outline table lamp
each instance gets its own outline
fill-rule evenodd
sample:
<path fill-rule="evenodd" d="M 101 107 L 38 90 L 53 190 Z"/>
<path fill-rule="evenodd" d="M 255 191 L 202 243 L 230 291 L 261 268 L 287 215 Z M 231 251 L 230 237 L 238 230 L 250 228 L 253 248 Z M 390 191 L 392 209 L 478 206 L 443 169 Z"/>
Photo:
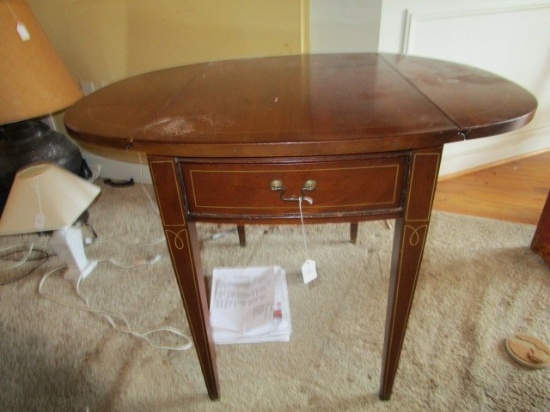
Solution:
<path fill-rule="evenodd" d="M 75 173 L 82 175 L 83 162 L 79 148 L 61 133 L 53 131 L 39 118 L 62 110 L 74 103 L 82 97 L 81 91 L 62 62 L 33 15 L 29 6 L 22 0 L 0 0 L 0 177 L 0 213 L 1 213 L 15 174 L 19 168 L 37 161 L 51 161 Z"/>
<path fill-rule="evenodd" d="M 71 172 L 52 163 L 37 163 L 24 168 L 17 172 L 2 215 L 0 219 L 0 235 L 9 235 L 53 231 L 50 245 L 68 268 L 64 275 L 65 279 L 77 281 L 88 276 L 96 266 L 97 262 L 88 260 L 85 254 L 81 226 L 76 223 L 100 192 L 100 188 L 96 185 L 83 179 Z"/>

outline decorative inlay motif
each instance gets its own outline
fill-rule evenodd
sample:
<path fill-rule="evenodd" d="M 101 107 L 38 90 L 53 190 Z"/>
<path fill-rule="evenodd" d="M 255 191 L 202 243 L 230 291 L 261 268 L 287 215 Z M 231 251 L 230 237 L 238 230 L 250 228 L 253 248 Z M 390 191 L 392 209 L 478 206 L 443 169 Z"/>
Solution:
<path fill-rule="evenodd" d="M 424 234 L 420 233 L 421 229 L 426 229 L 426 231 L 428 226 L 429 225 L 425 224 L 415 228 L 410 225 L 406 225 L 406 228 L 410 229 L 412 232 L 409 238 L 409 243 L 412 247 L 417 246 L 424 238 Z"/>
<path fill-rule="evenodd" d="M 186 242 L 185 244 L 187 230 L 185 229 L 181 229 L 181 230 L 177 232 L 170 230 L 166 230 L 167 235 L 170 234 L 173 236 L 174 243 L 173 244 L 176 249 L 181 250 L 185 247 Z"/>

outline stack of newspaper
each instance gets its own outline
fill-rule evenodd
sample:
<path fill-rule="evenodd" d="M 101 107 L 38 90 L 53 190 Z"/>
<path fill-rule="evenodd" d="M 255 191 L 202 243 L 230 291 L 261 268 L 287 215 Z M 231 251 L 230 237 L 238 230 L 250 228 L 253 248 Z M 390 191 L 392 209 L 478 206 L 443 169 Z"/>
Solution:
<path fill-rule="evenodd" d="M 266 267 L 229 268 L 216 268 L 213 272 L 210 306 L 210 320 L 213 330 L 213 336 L 215 344 L 254 343 L 276 341 L 289 341 L 291 332 L 291 325 L 286 275 L 285 271 L 280 266 L 268 266 Z"/>

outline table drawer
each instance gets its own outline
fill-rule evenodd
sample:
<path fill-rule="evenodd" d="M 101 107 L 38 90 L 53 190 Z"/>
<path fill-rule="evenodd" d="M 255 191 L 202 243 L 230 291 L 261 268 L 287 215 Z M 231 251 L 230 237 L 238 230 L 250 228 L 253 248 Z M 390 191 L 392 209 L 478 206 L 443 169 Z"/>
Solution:
<path fill-rule="evenodd" d="M 192 160 L 180 159 L 180 169 L 184 184 L 186 208 L 191 216 L 250 218 L 259 217 L 299 217 L 298 198 L 304 195 L 312 199 L 312 203 L 302 202 L 304 215 L 313 217 L 350 216 L 400 210 L 402 206 L 403 187 L 410 156 L 406 154 L 392 156 L 378 157 L 372 156 L 333 160 L 311 160 L 307 158 L 288 160 L 282 163 L 260 159 L 248 159 L 236 162 L 204 161 L 197 162 Z"/>

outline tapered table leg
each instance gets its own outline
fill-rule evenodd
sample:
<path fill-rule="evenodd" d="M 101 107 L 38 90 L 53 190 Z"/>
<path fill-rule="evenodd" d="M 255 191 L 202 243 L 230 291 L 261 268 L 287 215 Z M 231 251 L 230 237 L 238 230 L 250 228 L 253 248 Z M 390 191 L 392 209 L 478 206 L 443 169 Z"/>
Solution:
<path fill-rule="evenodd" d="M 350 243 L 355 244 L 356 244 L 358 233 L 358 223 L 350 223 Z"/>
<path fill-rule="evenodd" d="M 237 228 L 240 246 L 243 247 L 247 246 L 246 245 L 246 237 L 245 226 L 243 225 L 238 225 Z"/>
<path fill-rule="evenodd" d="M 167 243 L 193 339 L 210 399 L 218 399 L 220 395 L 214 344 L 209 319 L 208 299 L 206 293 L 200 257 L 200 249 L 195 224 L 187 220 L 183 207 L 180 187 L 177 178 L 175 161 L 166 158 L 150 156 L 148 160 L 158 202 Z"/>
<path fill-rule="evenodd" d="M 542 257 L 546 263 L 550 264 L 550 194 L 549 194 L 546 201 L 536 228 L 535 233 L 532 239 L 531 246 L 531 250 L 535 253 Z"/>
<path fill-rule="evenodd" d="M 381 382 L 379 397 L 384 400 L 389 400 L 391 395 L 415 290 L 429 225 L 441 154 L 441 149 L 435 150 L 417 151 L 413 153 L 405 201 L 403 218 L 396 219 L 394 238 L 387 312 Z"/>

